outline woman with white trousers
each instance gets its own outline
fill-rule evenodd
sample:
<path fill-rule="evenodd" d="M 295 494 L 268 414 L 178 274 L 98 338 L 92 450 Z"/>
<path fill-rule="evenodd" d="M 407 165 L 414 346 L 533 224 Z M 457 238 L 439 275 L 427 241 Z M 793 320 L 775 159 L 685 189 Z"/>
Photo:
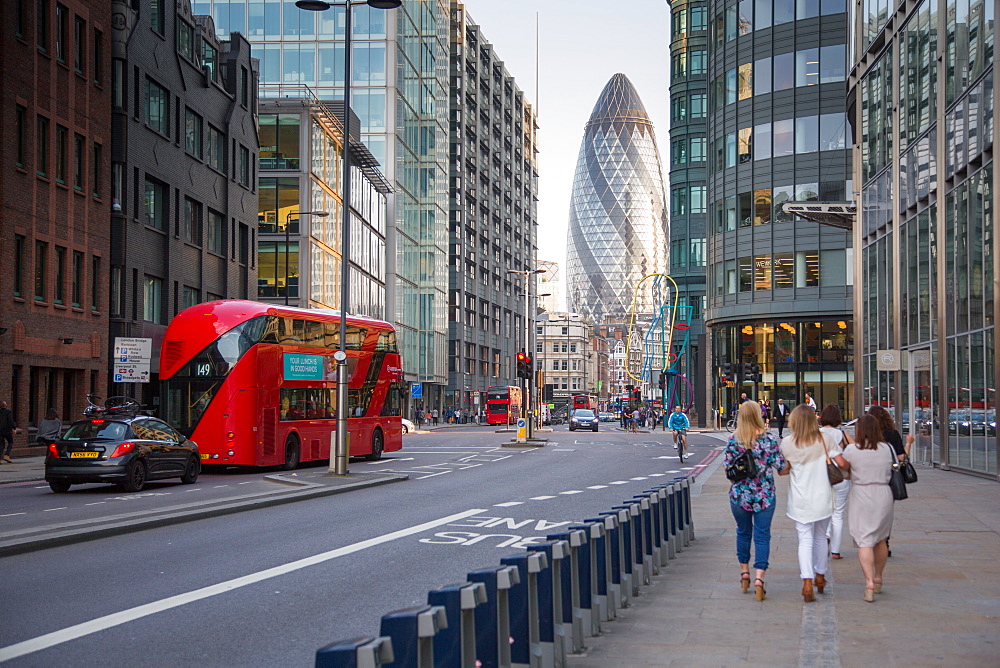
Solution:
<path fill-rule="evenodd" d="M 826 456 L 836 460 L 839 466 L 846 468 L 839 445 L 820 432 L 814 411 L 804 404 L 800 404 L 792 412 L 789 419 L 790 434 L 781 441 L 780 450 L 787 463 L 778 474 L 791 476 L 786 515 L 795 521 L 798 535 L 798 555 L 801 577 L 803 581 L 802 594 L 805 602 L 815 601 L 814 588 L 822 595 L 826 585 L 825 575 L 828 565 L 826 534 L 834 508 L 834 493 L 827 474 Z"/>
<path fill-rule="evenodd" d="M 845 525 L 844 519 L 848 496 L 851 486 L 849 473 L 844 471 L 844 480 L 833 486 L 834 496 L 834 511 L 826 534 L 830 548 L 830 558 L 835 559 L 841 559 L 840 549 Z M 842 421 L 842 416 L 839 406 L 832 404 L 828 404 L 819 415 L 820 432 L 830 440 L 838 444 L 842 450 L 849 444 L 854 442 L 850 435 L 841 429 Z"/>

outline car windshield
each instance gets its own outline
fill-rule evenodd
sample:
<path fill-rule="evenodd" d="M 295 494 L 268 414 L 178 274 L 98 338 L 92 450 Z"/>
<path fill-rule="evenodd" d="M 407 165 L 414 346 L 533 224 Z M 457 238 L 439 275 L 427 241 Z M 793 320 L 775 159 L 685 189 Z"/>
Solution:
<path fill-rule="evenodd" d="M 61 439 L 65 441 L 106 440 L 112 441 L 123 439 L 128 429 L 127 425 L 123 423 L 100 420 L 76 423 L 70 427 Z"/>
<path fill-rule="evenodd" d="M 574 418 L 594 418 L 594 411 L 587 409 L 577 409 L 574 413 Z"/>

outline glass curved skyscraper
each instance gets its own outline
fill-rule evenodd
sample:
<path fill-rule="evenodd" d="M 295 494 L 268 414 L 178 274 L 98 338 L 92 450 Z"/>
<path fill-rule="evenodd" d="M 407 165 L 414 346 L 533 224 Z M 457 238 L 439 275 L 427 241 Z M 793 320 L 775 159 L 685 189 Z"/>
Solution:
<path fill-rule="evenodd" d="M 566 282 L 568 307 L 593 322 L 620 321 L 630 312 L 635 286 L 644 275 L 666 272 L 668 231 L 661 165 L 652 124 L 633 85 L 623 73 L 614 75 L 602 91 L 586 126 L 577 165 L 570 211 Z M 651 312 L 649 290 L 642 290 L 636 305 L 637 312 Z"/>

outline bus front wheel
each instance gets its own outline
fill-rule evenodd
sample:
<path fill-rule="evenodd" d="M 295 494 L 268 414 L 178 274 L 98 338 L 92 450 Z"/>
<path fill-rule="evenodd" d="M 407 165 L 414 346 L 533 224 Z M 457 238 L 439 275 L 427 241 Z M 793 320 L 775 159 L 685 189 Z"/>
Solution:
<path fill-rule="evenodd" d="M 372 441 L 372 453 L 366 457 L 370 461 L 376 461 L 381 459 L 384 449 L 384 437 L 383 433 L 380 429 L 376 429 L 373 434 Z"/>
<path fill-rule="evenodd" d="M 293 470 L 299 467 L 300 455 L 299 440 L 297 436 L 293 434 L 286 439 L 285 448 L 285 459 L 283 467 L 284 470 Z"/>

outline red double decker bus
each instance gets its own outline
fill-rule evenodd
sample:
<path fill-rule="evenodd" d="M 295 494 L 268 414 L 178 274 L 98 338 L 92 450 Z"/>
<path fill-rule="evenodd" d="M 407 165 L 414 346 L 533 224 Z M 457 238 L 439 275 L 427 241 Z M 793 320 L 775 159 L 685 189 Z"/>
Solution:
<path fill-rule="evenodd" d="M 581 408 L 594 410 L 596 412 L 598 409 L 598 400 L 597 396 L 581 394 L 572 396 L 572 406 L 573 410 Z"/>
<path fill-rule="evenodd" d="M 339 349 L 339 311 L 303 309 L 242 300 L 223 300 L 198 304 L 179 313 L 166 330 L 161 355 L 163 418 L 197 443 L 205 465 L 276 466 L 293 469 L 302 461 L 328 459 L 336 422 L 337 392 L 335 351 Z M 401 382 L 401 363 L 393 325 L 380 320 L 351 316 L 347 318 L 346 348 L 348 367 L 348 424 L 350 455 L 378 460 L 384 451 L 400 450 L 402 443 L 402 414 L 405 384 Z"/>
<path fill-rule="evenodd" d="M 515 424 L 520 416 L 522 403 L 522 392 L 520 387 L 514 386 L 490 386 L 487 391 L 486 407 L 487 419 L 487 424 Z"/>

